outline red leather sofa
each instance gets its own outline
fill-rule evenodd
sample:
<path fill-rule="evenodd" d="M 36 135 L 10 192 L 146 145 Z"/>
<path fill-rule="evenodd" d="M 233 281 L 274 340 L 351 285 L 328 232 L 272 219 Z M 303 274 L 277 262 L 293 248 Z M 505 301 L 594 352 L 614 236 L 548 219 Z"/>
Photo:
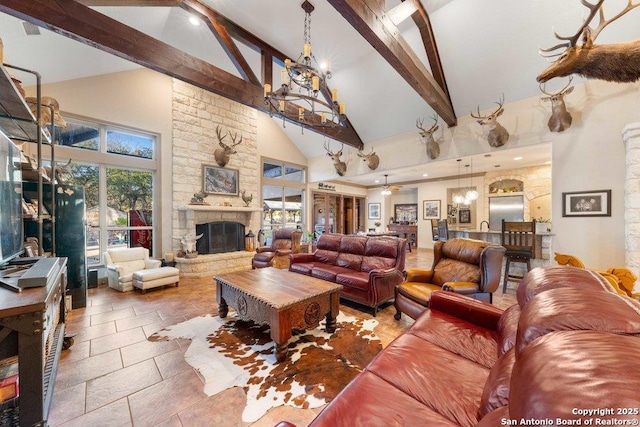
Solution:
<path fill-rule="evenodd" d="M 311 276 L 343 285 L 341 297 L 373 308 L 374 317 L 378 307 L 382 304 L 393 299 L 395 286 L 404 280 L 404 272 L 406 252 L 406 240 L 393 237 L 370 237 L 329 233 L 320 235 L 317 244 L 317 250 L 311 254 L 291 254 L 289 271 Z"/>
<path fill-rule="evenodd" d="M 640 302 L 615 293 L 609 283 L 596 273 L 567 266 L 548 266 L 530 271 L 520 284 L 517 293 L 518 303 L 504 311 L 489 304 L 447 291 L 437 291 L 432 294 L 430 306 L 407 331 L 392 342 L 316 417 L 310 426 L 471 426 L 536 425 L 635 425 L 640 419 Z M 290 426 L 284 421 L 280 426 Z"/>

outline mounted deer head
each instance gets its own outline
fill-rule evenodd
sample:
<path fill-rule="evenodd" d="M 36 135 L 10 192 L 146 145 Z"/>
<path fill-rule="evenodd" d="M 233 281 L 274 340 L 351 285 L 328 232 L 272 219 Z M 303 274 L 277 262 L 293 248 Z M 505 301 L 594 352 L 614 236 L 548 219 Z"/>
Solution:
<path fill-rule="evenodd" d="M 324 143 L 324 147 L 327 152 L 327 154 L 332 160 L 336 171 L 339 176 L 343 176 L 346 172 L 347 167 L 345 162 L 341 161 L 340 158 L 343 152 L 344 145 L 342 145 L 341 150 L 336 153 L 334 153 L 331 151 L 329 142 L 328 141 Z"/>
<path fill-rule="evenodd" d="M 486 116 L 481 116 L 480 114 L 479 105 L 477 115 L 470 113 L 472 117 L 476 119 L 478 123 L 488 130 L 488 141 L 490 146 L 495 147 L 501 147 L 509 140 L 509 133 L 496 119 L 503 113 L 504 93 L 502 97 L 497 103 L 499 107 L 492 113 Z"/>
<path fill-rule="evenodd" d="M 222 136 L 220 127 L 216 125 L 216 130 L 217 138 L 219 142 L 220 148 L 215 149 L 214 153 L 214 157 L 217 164 L 221 167 L 223 167 L 229 162 L 231 154 L 236 154 L 237 152 L 233 148 L 241 143 L 243 139 L 242 135 L 237 143 L 236 140 L 238 133 L 231 135 L 232 144 L 228 145 L 223 142 L 224 138 L 230 133 L 228 133 Z"/>
<path fill-rule="evenodd" d="M 569 94 L 573 91 L 574 87 L 570 85 L 573 77 L 570 77 L 569 81 L 566 86 L 561 89 L 560 91 L 553 93 L 546 92 L 544 83 L 540 83 L 540 89 L 546 96 L 541 98 L 542 101 L 551 101 L 552 113 L 548 121 L 548 127 L 551 132 L 561 132 L 569 128 L 572 123 L 572 116 L 567 110 L 564 99 L 565 95 Z"/>
<path fill-rule="evenodd" d="M 372 148 L 370 153 L 368 154 L 364 154 L 361 149 L 357 153 L 358 157 L 361 157 L 366 162 L 369 169 L 374 170 L 379 166 L 379 160 L 380 162 L 379 155 L 378 157 Z"/>
<path fill-rule="evenodd" d="M 440 154 L 440 148 L 438 143 L 434 140 L 433 134 L 439 129 L 438 122 L 438 117 L 438 115 L 431 116 L 435 123 L 428 129 L 424 129 L 423 125 L 424 119 L 416 119 L 416 127 L 420 130 L 419 134 L 426 144 L 426 152 L 430 159 L 434 160 L 438 158 Z"/>
<path fill-rule="evenodd" d="M 640 79 L 640 39 L 631 42 L 603 45 L 594 45 L 594 42 L 601 31 L 609 24 L 622 16 L 634 8 L 640 5 L 629 0 L 627 6 L 620 12 L 609 19 L 605 19 L 603 9 L 604 0 L 600 0 L 594 4 L 590 3 L 586 0 L 581 0 L 582 4 L 589 9 L 590 13 L 576 33 L 572 36 L 563 37 L 555 33 L 556 38 L 565 42 L 538 51 L 547 58 L 560 56 L 554 63 L 537 76 L 537 82 L 545 82 L 555 77 L 563 77 L 575 73 L 588 78 L 592 78 L 615 82 L 632 82 Z M 599 17 L 599 25 L 594 29 L 588 27 L 597 13 Z M 562 48 L 566 49 L 560 53 L 551 53 Z M 582 45 L 577 44 L 582 34 Z"/>

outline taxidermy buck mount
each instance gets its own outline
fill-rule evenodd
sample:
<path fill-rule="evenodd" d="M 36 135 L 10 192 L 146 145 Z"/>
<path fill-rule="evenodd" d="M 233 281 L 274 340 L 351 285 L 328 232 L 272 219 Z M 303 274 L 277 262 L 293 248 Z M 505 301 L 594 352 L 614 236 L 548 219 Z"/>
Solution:
<path fill-rule="evenodd" d="M 573 91 L 574 87 L 570 85 L 573 77 L 570 77 L 569 82 L 560 90 L 554 93 L 550 93 L 545 90 L 545 84 L 540 82 L 540 89 L 546 96 L 541 98 L 542 101 L 547 101 L 551 102 L 552 110 L 552 114 L 548 121 L 548 127 L 551 132 L 561 132 L 569 128 L 572 123 L 572 116 L 567 110 L 566 105 L 564 100 L 564 96 L 569 94 Z"/>
<path fill-rule="evenodd" d="M 431 116 L 435 123 L 429 129 L 425 129 L 423 126 L 424 119 L 416 119 L 416 126 L 420 131 L 419 133 L 426 145 L 426 152 L 430 159 L 434 160 L 438 158 L 440 154 L 440 148 L 438 143 L 434 140 L 433 134 L 439 129 L 438 122 L 438 117 L 438 115 Z"/>
<path fill-rule="evenodd" d="M 346 172 L 347 167 L 346 163 L 340 160 L 340 158 L 343 153 L 344 143 L 341 148 L 338 152 L 334 153 L 331 151 L 330 144 L 327 140 L 324 144 L 324 147 L 328 155 L 332 160 L 336 171 L 339 176 L 343 176 Z"/>
<path fill-rule="evenodd" d="M 362 160 L 367 163 L 368 168 L 371 170 L 376 170 L 379 165 L 379 160 L 380 162 L 379 155 L 378 157 L 372 148 L 370 153 L 369 154 L 365 154 L 361 151 L 363 150 L 358 150 L 357 154 L 359 158 L 360 157 L 364 159 Z"/>
<path fill-rule="evenodd" d="M 608 19 L 604 17 L 603 6 L 604 0 L 600 0 L 594 4 L 585 0 L 581 0 L 582 4 L 589 9 L 590 13 L 576 33 L 572 36 L 561 36 L 555 33 L 555 37 L 564 42 L 551 47 L 539 50 L 540 54 L 548 58 L 561 56 L 541 73 L 537 77 L 537 82 L 545 82 L 556 77 L 563 77 L 575 73 L 587 78 L 599 79 L 614 82 L 634 82 L 640 78 L 640 39 L 628 42 L 595 46 L 594 42 L 602 30 L 609 24 L 622 16 L 634 8 L 640 6 L 640 2 L 634 4 L 631 0 L 622 11 Z M 594 30 L 588 26 L 597 14 L 599 15 L 599 24 Z M 564 47 L 566 49 L 559 53 L 552 53 Z M 579 36 L 582 36 L 582 44 L 578 45 Z"/>
<path fill-rule="evenodd" d="M 239 145 L 243 140 L 242 135 L 237 143 L 236 140 L 238 133 L 230 136 L 233 144 L 228 145 L 223 142 L 224 138 L 230 133 L 228 132 L 223 137 L 222 135 L 220 127 L 216 125 L 216 130 L 217 138 L 219 142 L 220 148 L 215 149 L 214 153 L 214 157 L 216 162 L 220 167 L 224 167 L 229 162 L 231 154 L 236 154 L 237 152 L 233 147 Z"/>
<path fill-rule="evenodd" d="M 503 105 L 504 103 L 504 93 L 502 97 L 497 103 L 499 107 L 492 113 L 483 117 L 480 114 L 479 105 L 477 115 L 474 115 L 471 111 L 470 115 L 477 120 L 478 123 L 488 130 L 488 134 L 487 136 L 490 147 L 501 147 L 509 140 L 509 132 L 496 120 L 504 111 Z"/>

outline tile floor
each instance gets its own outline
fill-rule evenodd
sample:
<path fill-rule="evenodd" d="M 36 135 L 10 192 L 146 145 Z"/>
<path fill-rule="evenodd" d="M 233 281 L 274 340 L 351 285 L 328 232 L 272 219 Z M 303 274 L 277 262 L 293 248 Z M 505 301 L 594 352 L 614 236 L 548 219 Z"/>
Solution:
<path fill-rule="evenodd" d="M 159 288 L 142 295 L 138 292 L 121 293 L 104 286 L 89 290 L 88 307 L 71 311 L 67 320 L 67 332 L 75 334 L 73 346 L 62 353 L 49 420 L 50 426 L 176 426 L 249 426 L 239 418 L 245 399 L 242 389 L 231 389 L 212 397 L 207 397 L 202 390 L 202 383 L 196 372 L 183 360 L 189 341 L 148 342 L 146 338 L 159 329 L 200 315 L 217 312 L 214 281 L 210 278 L 202 279 L 182 279 L 178 288 Z M 251 426 L 272 426 L 281 420 L 288 420 L 300 426 L 307 425 L 321 409 L 303 410 L 283 406 L 272 410 Z M 376 332 L 385 346 L 410 326 L 412 320 L 405 315 L 400 322 L 393 319 L 395 311 L 392 304 L 383 308 L 376 317 L 379 322 Z M 429 250 L 415 250 L 407 255 L 406 267 L 431 268 L 433 252 Z M 494 304 L 505 308 L 515 302 L 515 292 L 511 288 L 503 295 L 500 288 L 494 295 Z M 351 304 L 340 307 L 347 314 L 362 313 L 362 307 Z"/>

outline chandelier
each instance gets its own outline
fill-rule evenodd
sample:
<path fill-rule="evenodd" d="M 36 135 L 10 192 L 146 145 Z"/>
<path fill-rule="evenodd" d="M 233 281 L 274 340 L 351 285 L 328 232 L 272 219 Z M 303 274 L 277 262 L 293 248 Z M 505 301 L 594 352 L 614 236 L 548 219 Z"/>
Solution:
<path fill-rule="evenodd" d="M 304 126 L 319 127 L 332 127 L 339 126 L 345 117 L 345 102 L 338 102 L 338 93 L 337 89 L 330 90 L 326 83 L 331 77 L 331 64 L 327 61 L 326 72 L 322 72 L 311 50 L 311 13 L 315 8 L 309 1 L 305 0 L 301 6 L 305 12 L 304 31 L 304 43 L 303 50 L 296 62 L 287 58 L 284 62 L 284 67 L 281 71 L 281 84 L 279 89 L 272 91 L 272 87 L 268 83 L 264 85 L 264 98 L 271 116 L 275 115 L 283 118 L 283 126 L 286 119 Z M 319 95 L 327 99 L 327 101 L 321 99 Z"/>
<path fill-rule="evenodd" d="M 387 181 L 388 174 L 385 174 L 385 183 L 381 192 L 381 195 L 384 196 L 391 195 L 392 193 L 390 186 Z"/>
<path fill-rule="evenodd" d="M 468 190 L 465 195 L 465 199 L 469 201 L 473 201 L 478 199 L 479 195 L 478 191 L 477 191 L 472 187 L 473 181 L 473 159 L 471 156 L 470 165 L 471 169 L 470 169 Z"/>

